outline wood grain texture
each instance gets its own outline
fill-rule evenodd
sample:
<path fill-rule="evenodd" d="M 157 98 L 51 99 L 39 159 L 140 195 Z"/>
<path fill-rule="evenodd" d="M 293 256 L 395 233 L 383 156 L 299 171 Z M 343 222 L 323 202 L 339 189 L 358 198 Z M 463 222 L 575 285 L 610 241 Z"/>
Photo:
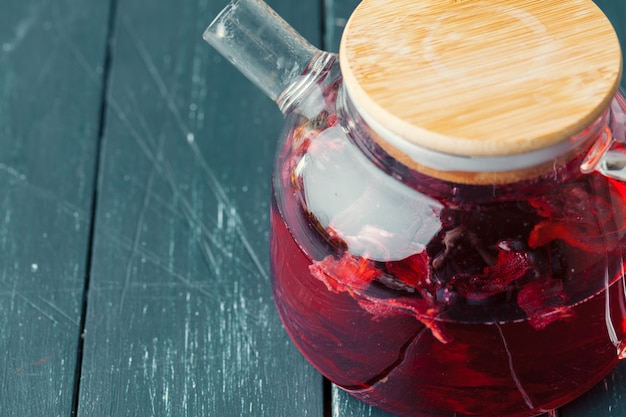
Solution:
<path fill-rule="evenodd" d="M 97 416 L 322 416 L 322 377 L 309 366 L 288 339 L 276 313 L 271 296 L 268 259 L 268 224 L 271 168 L 276 141 L 283 122 L 278 109 L 200 38 L 204 29 L 225 3 L 203 0 L 185 3 L 169 0 L 150 4 L 137 0 L 119 1 L 100 182 L 92 275 L 89 296 L 80 396 L 79 416 Z M 295 3 L 284 0 L 270 3 L 307 38 L 320 39 L 319 6 L 312 2 Z"/>
<path fill-rule="evenodd" d="M 626 364 L 622 361 L 612 373 L 606 377 L 604 381 L 599 384 L 593 389 L 579 399 L 565 406 L 561 409 L 558 417 L 585 417 L 592 416 L 615 417 L 621 417 L 626 415 Z"/>
<path fill-rule="evenodd" d="M 368 405 L 351 396 L 336 386 L 333 386 L 332 391 L 332 417 L 394 417 L 394 415 Z"/>
<path fill-rule="evenodd" d="M 272 303 L 268 279 L 267 251 L 269 180 L 275 141 L 283 123 L 276 107 L 200 40 L 202 30 L 227 0 L 186 2 L 119 0 L 113 60 L 99 186 L 96 232 L 78 407 L 80 416 L 323 416 L 322 378 L 303 360 L 282 329 Z M 82 294 L 88 260 L 89 236 L 105 54 L 109 0 L 0 0 L 0 288 L 0 416 L 71 416 L 80 332 Z M 311 41 L 335 49 L 341 29 L 357 0 L 324 0 L 325 33 L 321 33 L 320 3 L 277 0 L 268 2 Z M 622 365 L 590 393 L 559 411 L 559 417 L 620 417 L 626 414 L 623 398 L 626 368 Z M 333 387 L 330 414 L 335 417 L 389 417 Z M 622 40 L 626 37 L 626 2 L 597 0 L 616 27 Z"/>
<path fill-rule="evenodd" d="M 102 71 L 109 5 L 108 0 L 2 1 L 0 18 L 0 416 L 69 416 L 72 411 L 74 383 L 89 235 L 101 97 Z"/>
<path fill-rule="evenodd" d="M 359 0 L 324 0 L 324 15 L 325 19 L 324 26 L 325 30 L 323 39 L 325 49 L 334 52 L 338 51 L 342 33 L 349 17 L 353 11 L 360 2 Z M 622 46 L 623 52 L 626 45 L 626 2 L 622 1 L 608 0 L 593 0 L 607 16 L 615 30 Z M 622 76 L 621 87 L 626 89 L 626 71 L 622 70 Z M 623 58 L 626 55 L 622 53 Z"/>
<path fill-rule="evenodd" d="M 601 11 L 589 0 L 558 1 L 508 0 L 504 2 L 426 1 L 399 0 L 391 3 L 383 0 L 364 0 L 348 22 L 341 44 L 340 57 L 345 85 L 353 101 L 375 121 L 393 134 L 426 149 L 462 156 L 499 156 L 532 152 L 566 142 L 597 119 L 607 107 L 619 84 L 621 57 L 619 42 L 609 22 Z"/>

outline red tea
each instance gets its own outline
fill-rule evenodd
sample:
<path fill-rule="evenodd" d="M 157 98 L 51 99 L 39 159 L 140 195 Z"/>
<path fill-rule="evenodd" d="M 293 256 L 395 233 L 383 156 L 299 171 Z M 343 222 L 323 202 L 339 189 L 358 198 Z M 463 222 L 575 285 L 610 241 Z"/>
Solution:
<path fill-rule="evenodd" d="M 413 187 L 394 185 L 397 176 L 410 183 L 410 173 L 391 170 L 376 174 L 357 156 L 356 146 L 335 126 L 336 116 L 324 114 L 314 121 L 304 121 L 288 139 L 275 180 L 276 198 L 272 207 L 272 261 L 275 302 L 286 329 L 303 354 L 328 379 L 364 401 L 403 416 L 534 416 L 561 406 L 591 388 L 614 367 L 620 354 L 626 325 L 626 293 L 623 260 L 626 249 L 626 185 L 597 173 L 581 174 L 576 161 L 532 183 L 497 187 L 461 186 L 415 177 Z M 394 193 L 394 203 L 380 203 Z"/>

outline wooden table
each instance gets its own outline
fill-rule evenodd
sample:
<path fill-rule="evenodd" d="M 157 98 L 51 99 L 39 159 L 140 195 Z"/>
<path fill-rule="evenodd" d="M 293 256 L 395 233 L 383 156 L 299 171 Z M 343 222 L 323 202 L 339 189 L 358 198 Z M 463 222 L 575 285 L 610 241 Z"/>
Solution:
<path fill-rule="evenodd" d="M 268 207 L 274 142 L 282 126 L 279 110 L 201 39 L 201 32 L 227 0 L 176 1 L 104 0 L 0 0 L 0 416 L 263 416 L 274 417 L 329 416 L 384 416 L 334 388 L 307 364 L 288 339 L 273 308 L 268 275 Z M 269 3 L 315 45 L 336 50 L 341 29 L 356 0 L 274 0 Z M 626 366 L 622 365 L 591 393 L 558 412 L 560 417 L 626 416 Z M 624 37 L 626 28 L 626 4 L 620 0 L 600 1 Z"/>

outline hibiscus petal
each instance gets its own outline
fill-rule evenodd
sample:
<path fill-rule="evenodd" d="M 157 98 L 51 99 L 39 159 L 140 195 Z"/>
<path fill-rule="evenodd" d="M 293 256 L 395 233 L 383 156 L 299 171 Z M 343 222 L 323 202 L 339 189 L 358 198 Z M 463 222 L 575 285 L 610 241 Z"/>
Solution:
<path fill-rule="evenodd" d="M 526 313 L 532 326 L 536 329 L 541 329 L 558 320 L 565 318 L 572 317 L 574 313 L 569 306 L 565 305 L 569 297 L 563 292 L 563 284 L 561 280 L 553 279 L 541 279 L 527 283 L 520 291 L 517 298 L 518 304 Z"/>

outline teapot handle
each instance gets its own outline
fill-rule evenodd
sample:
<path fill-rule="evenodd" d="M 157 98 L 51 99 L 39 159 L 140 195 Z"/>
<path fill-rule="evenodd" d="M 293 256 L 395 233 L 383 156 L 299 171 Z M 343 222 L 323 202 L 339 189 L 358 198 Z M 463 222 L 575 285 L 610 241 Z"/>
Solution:
<path fill-rule="evenodd" d="M 588 153 L 580 168 L 583 173 L 588 173 L 596 171 L 607 177 L 621 181 L 626 181 L 626 98 L 621 90 L 613 100 L 610 107 L 610 119 L 604 131 Z"/>

